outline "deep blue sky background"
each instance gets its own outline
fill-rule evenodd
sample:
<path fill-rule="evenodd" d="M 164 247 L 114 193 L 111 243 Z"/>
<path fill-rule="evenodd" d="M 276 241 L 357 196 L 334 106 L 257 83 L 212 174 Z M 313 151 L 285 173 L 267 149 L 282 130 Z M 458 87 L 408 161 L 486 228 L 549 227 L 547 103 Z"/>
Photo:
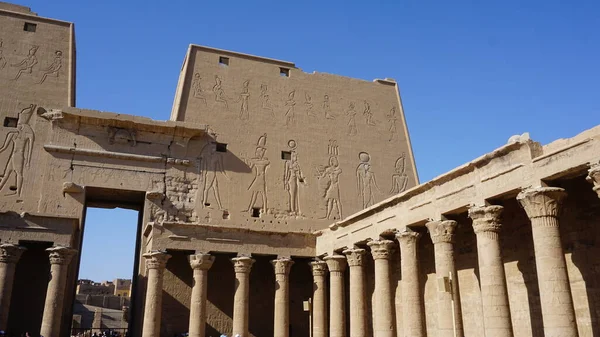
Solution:
<path fill-rule="evenodd" d="M 423 182 L 503 145 L 511 135 L 530 132 L 533 139 L 545 143 L 558 138 L 570 137 L 600 123 L 600 1 L 513 0 L 497 1 L 348 1 L 182 1 L 121 1 L 29 0 L 16 2 L 29 6 L 40 15 L 75 22 L 77 42 L 77 103 L 79 107 L 168 119 L 179 72 L 188 44 L 193 43 L 291 61 L 307 72 L 318 71 L 365 79 L 392 77 L 399 83 L 419 174 Z"/>

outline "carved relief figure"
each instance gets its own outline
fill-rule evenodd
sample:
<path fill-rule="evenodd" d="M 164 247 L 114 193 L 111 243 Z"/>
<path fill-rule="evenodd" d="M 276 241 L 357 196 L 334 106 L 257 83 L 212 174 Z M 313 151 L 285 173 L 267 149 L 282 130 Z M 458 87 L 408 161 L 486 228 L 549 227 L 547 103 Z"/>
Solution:
<path fill-rule="evenodd" d="M 390 132 L 390 136 L 389 141 L 391 141 L 394 137 L 397 131 L 396 124 L 397 120 L 396 111 L 395 105 L 387 115 L 389 127 L 388 125 L 388 131 Z"/>
<path fill-rule="evenodd" d="M 215 95 L 215 101 L 219 103 L 224 103 L 225 107 L 228 108 L 228 103 L 223 89 L 222 88 L 222 82 L 219 76 L 215 74 L 215 85 L 214 85 L 212 90 Z"/>
<path fill-rule="evenodd" d="M 395 172 L 392 176 L 392 185 L 391 189 L 389 193 L 392 194 L 396 194 L 405 191 L 408 181 L 408 177 L 405 171 L 405 165 L 406 157 L 404 152 L 397 160 L 395 164 Z"/>
<path fill-rule="evenodd" d="M 272 116 L 274 117 L 273 107 L 271 105 L 269 101 L 268 87 L 267 84 L 261 84 L 260 94 L 261 106 L 263 109 L 271 111 Z"/>
<path fill-rule="evenodd" d="M 249 115 L 248 106 L 250 94 L 249 93 L 249 80 L 246 80 L 243 84 L 242 88 L 242 92 L 240 94 L 240 98 L 237 102 L 241 101 L 240 113 L 239 118 L 243 120 L 245 120 L 249 119 Z"/>
<path fill-rule="evenodd" d="M 248 190 L 252 192 L 250 203 L 248 209 L 250 213 L 255 206 L 258 196 L 261 195 L 263 209 L 267 210 L 267 201 L 266 178 L 266 172 L 271 162 L 265 156 L 267 135 L 265 134 L 259 138 L 254 157 L 250 159 L 250 168 L 255 174 L 254 178 L 248 188 Z"/>
<path fill-rule="evenodd" d="M 30 119 L 34 112 L 36 106 L 32 104 L 27 108 L 21 110 L 18 116 L 17 127 L 17 131 L 9 131 L 6 136 L 4 143 L 0 149 L 0 154 L 11 147 L 9 158 L 6 164 L 2 178 L 0 181 L 0 190 L 2 190 L 8 181 L 12 173 L 15 173 L 16 179 L 16 190 L 12 193 L 21 197 L 23 181 L 23 171 L 25 166 L 29 167 L 32 154 L 33 145 L 35 138 L 34 132 L 29 123 Z"/>
<path fill-rule="evenodd" d="M 331 139 L 329 140 L 328 149 L 328 154 L 331 156 L 337 156 L 339 153 L 337 142 L 335 139 Z"/>
<path fill-rule="evenodd" d="M 136 135 L 136 131 L 132 129 L 132 130 L 122 128 L 110 127 L 108 129 L 109 138 L 108 139 L 109 144 L 128 144 L 133 147 L 137 146 Z"/>
<path fill-rule="evenodd" d="M 38 63 L 37 57 L 35 55 L 39 47 L 37 46 L 33 46 L 33 47 L 29 49 L 28 56 L 21 61 L 21 62 L 16 64 L 12 64 L 11 66 L 20 68 L 19 69 L 13 81 L 19 79 L 22 74 L 25 73 L 31 74 L 32 72 L 33 67 Z"/>
<path fill-rule="evenodd" d="M 374 204 L 374 187 L 377 191 L 381 192 L 376 182 L 374 173 L 370 170 L 371 166 L 370 161 L 370 155 L 364 151 L 359 154 L 360 163 L 356 170 L 357 180 L 359 195 L 362 201 L 362 207 L 366 208 Z"/>
<path fill-rule="evenodd" d="M 364 110 L 363 115 L 365 116 L 366 120 L 366 124 L 370 126 L 374 126 L 375 124 L 375 123 L 372 118 L 373 118 L 373 115 L 371 111 L 370 105 L 365 99 L 364 104 Z"/>
<path fill-rule="evenodd" d="M 328 95 L 324 95 L 323 108 L 325 115 L 326 119 L 335 119 L 335 116 L 331 114 L 331 109 L 330 105 L 329 96 Z"/>
<path fill-rule="evenodd" d="M 201 181 L 202 195 L 202 208 L 206 207 L 210 205 L 208 198 L 209 196 L 209 192 L 212 190 L 216 202 L 219 209 L 223 209 L 220 197 L 218 177 L 219 172 L 229 180 L 229 178 L 224 169 L 223 160 L 221 153 L 216 151 L 216 143 L 212 142 L 202 150 L 200 157 L 202 183 Z"/>
<path fill-rule="evenodd" d="M 59 75 L 59 70 L 61 69 L 62 65 L 62 51 L 56 51 L 54 60 L 51 65 L 46 68 L 42 69 L 43 73 L 42 77 L 39 82 L 39 84 L 43 84 L 47 77 L 49 76 L 53 76 L 58 77 Z"/>
<path fill-rule="evenodd" d="M 285 160 L 283 183 L 284 181 L 284 187 L 288 192 L 289 197 L 288 202 L 288 210 L 291 215 L 301 215 L 301 212 L 299 202 L 299 188 L 300 184 L 304 185 L 306 184 L 304 176 L 298 162 L 298 156 L 296 150 L 296 143 L 294 140 L 290 140 L 287 145 L 292 149 L 290 160 Z"/>
<path fill-rule="evenodd" d="M 201 84 L 201 79 L 202 79 L 199 73 L 194 73 L 194 78 L 192 82 L 192 86 L 193 96 L 194 97 L 203 101 L 206 106 L 206 100 L 204 96 L 203 91 Z"/>
<path fill-rule="evenodd" d="M 288 99 L 285 104 L 287 108 L 287 110 L 285 114 L 286 120 L 285 125 L 288 126 L 296 121 L 295 120 L 295 115 L 294 108 L 296 104 L 295 99 L 294 101 L 295 91 L 296 90 L 292 91 L 288 94 Z"/>
<path fill-rule="evenodd" d="M 348 126 L 348 130 L 347 134 L 351 136 L 353 136 L 357 134 L 357 130 L 356 119 L 355 120 L 356 113 L 354 103 L 350 103 L 348 110 L 346 111 L 346 115 L 349 116 Z"/>
<path fill-rule="evenodd" d="M 318 168 L 318 177 L 324 188 L 324 196 L 326 207 L 326 215 L 321 219 L 331 219 L 331 217 L 335 215 L 334 210 L 337 210 L 338 219 L 342 219 L 342 205 L 340 200 L 339 181 L 339 177 L 343 170 L 339 166 L 338 158 L 332 155 L 329 159 L 328 166 Z"/>
<path fill-rule="evenodd" d="M 306 112 L 308 116 L 314 117 L 316 116 L 313 111 L 314 104 L 312 102 L 312 98 L 308 92 L 305 92 L 305 100 L 304 104 L 306 107 Z"/>

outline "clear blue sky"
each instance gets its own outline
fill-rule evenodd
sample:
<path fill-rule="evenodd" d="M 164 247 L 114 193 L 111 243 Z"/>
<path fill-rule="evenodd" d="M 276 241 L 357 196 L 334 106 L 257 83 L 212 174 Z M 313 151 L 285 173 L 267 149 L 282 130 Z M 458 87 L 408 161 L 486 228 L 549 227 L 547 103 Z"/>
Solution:
<path fill-rule="evenodd" d="M 513 0 L 497 1 L 415 1 L 411 0 L 367 1 L 182 1 L 121 1 L 30 0 L 20 2 L 42 15 L 75 22 L 77 42 L 77 103 L 79 107 L 168 119 L 179 72 L 188 44 L 194 43 L 291 61 L 307 72 L 318 71 L 365 79 L 392 77 L 399 83 L 421 183 L 505 144 L 510 135 L 530 132 L 533 139 L 545 143 L 558 138 L 570 137 L 600 123 L 600 1 Z"/>

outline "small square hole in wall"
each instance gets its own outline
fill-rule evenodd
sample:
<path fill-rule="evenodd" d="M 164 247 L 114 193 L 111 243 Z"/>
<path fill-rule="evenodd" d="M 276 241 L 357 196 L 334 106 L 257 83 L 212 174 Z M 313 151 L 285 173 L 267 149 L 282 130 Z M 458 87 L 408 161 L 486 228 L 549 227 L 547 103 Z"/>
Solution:
<path fill-rule="evenodd" d="M 291 152 L 287 151 L 282 151 L 281 154 L 281 159 L 286 160 L 291 160 Z"/>
<path fill-rule="evenodd" d="M 29 32 L 36 32 L 37 26 L 37 24 L 26 22 L 25 21 L 23 30 Z"/>
<path fill-rule="evenodd" d="M 252 217 L 259 218 L 261 213 L 261 208 L 255 207 L 256 208 L 252 208 Z"/>
<path fill-rule="evenodd" d="M 226 220 L 229 220 L 230 219 L 230 215 L 228 211 L 226 210 L 224 210 L 223 213 L 222 218 Z"/>
<path fill-rule="evenodd" d="M 289 74 L 290 70 L 291 69 L 285 68 L 280 68 L 280 76 L 285 77 L 289 77 L 290 73 Z"/>
<path fill-rule="evenodd" d="M 219 152 L 227 152 L 227 144 L 223 143 L 216 143 L 216 151 Z"/>
<path fill-rule="evenodd" d="M 219 64 L 227 66 L 229 66 L 229 58 L 227 57 L 220 56 L 219 59 Z"/>
<path fill-rule="evenodd" d="M 17 127 L 18 118 L 10 117 L 5 117 L 3 125 L 5 127 L 10 127 L 14 128 Z"/>

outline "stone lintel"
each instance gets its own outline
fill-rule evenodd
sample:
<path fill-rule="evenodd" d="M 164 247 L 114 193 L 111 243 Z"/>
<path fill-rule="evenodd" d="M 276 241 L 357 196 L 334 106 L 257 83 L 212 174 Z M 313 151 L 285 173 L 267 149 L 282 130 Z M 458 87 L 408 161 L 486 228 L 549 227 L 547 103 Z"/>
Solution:
<path fill-rule="evenodd" d="M 346 256 L 348 265 L 351 267 L 356 266 L 362 266 L 363 264 L 363 257 L 366 253 L 366 249 L 357 248 L 353 248 L 351 249 L 347 249 L 342 252 Z"/>
<path fill-rule="evenodd" d="M 77 250 L 67 247 L 57 246 L 46 249 L 47 252 L 49 252 L 50 264 L 68 265 L 72 258 L 77 252 Z"/>
<path fill-rule="evenodd" d="M 6 243 L 4 244 L 0 244 L 0 263 L 12 264 L 17 263 L 20 258 L 22 254 L 27 248 L 20 246 L 14 244 Z"/>
<path fill-rule="evenodd" d="M 436 221 L 431 221 L 426 224 L 433 243 L 435 244 L 444 242 L 447 243 L 453 243 L 457 226 L 457 222 L 453 220 L 438 220 Z"/>
<path fill-rule="evenodd" d="M 197 253 L 189 256 L 189 261 L 192 268 L 192 269 L 209 270 L 212 266 L 215 260 L 215 256 L 209 254 L 203 253 Z"/>
<path fill-rule="evenodd" d="M 523 190 L 517 195 L 517 199 L 527 214 L 530 219 L 545 217 L 558 217 L 560 205 L 567 194 L 564 189 L 553 187 L 537 187 Z"/>
<path fill-rule="evenodd" d="M 371 249 L 371 253 L 374 260 L 381 259 L 389 259 L 394 251 L 394 247 L 395 243 L 391 240 L 375 240 L 367 243 L 367 244 Z"/>
<path fill-rule="evenodd" d="M 474 206 L 469 209 L 468 214 L 471 219 L 472 219 L 473 223 L 474 232 L 477 234 L 482 233 L 499 233 L 501 228 L 501 224 L 500 219 L 504 208 L 502 206 L 493 205 L 489 206 Z"/>

